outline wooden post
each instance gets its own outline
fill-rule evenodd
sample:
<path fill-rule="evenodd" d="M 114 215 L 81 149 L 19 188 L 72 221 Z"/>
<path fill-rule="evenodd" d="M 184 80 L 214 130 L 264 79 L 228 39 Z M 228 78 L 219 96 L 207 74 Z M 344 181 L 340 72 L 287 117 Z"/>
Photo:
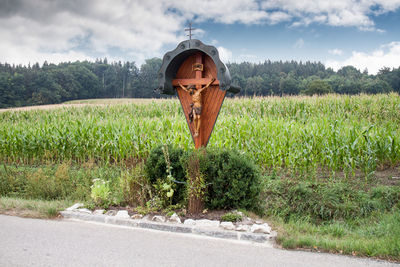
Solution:
<path fill-rule="evenodd" d="M 188 194 L 189 192 L 188 201 L 188 210 L 189 214 L 198 214 L 202 212 L 204 208 L 204 204 L 205 186 L 204 181 L 200 172 L 200 159 L 197 150 L 193 155 L 193 157 L 189 159 L 188 164 L 188 173 L 189 177 L 188 186 Z"/>

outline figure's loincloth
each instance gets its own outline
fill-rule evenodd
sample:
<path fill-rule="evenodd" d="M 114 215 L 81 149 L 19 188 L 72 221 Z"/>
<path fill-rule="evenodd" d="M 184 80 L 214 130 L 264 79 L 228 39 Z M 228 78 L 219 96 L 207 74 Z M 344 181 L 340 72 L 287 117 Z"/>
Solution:
<path fill-rule="evenodd" d="M 192 112 L 194 109 L 195 114 L 197 115 L 201 115 L 202 109 L 202 107 L 194 107 L 193 109 L 192 107 Z"/>
<path fill-rule="evenodd" d="M 199 115 L 201 115 L 202 109 L 202 107 L 194 107 L 192 103 L 191 105 L 191 109 L 188 115 L 190 123 L 192 123 L 194 118 L 194 114 Z"/>

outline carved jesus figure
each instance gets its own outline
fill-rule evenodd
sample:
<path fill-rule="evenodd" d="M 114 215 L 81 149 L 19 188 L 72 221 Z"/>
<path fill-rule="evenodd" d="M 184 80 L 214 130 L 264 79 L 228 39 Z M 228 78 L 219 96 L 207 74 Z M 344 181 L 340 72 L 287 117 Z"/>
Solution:
<path fill-rule="evenodd" d="M 189 115 L 189 119 L 190 123 L 194 122 L 194 126 L 195 130 L 194 137 L 196 137 L 199 135 L 199 131 L 201 123 L 202 101 L 202 97 L 201 93 L 211 85 L 215 80 L 215 78 L 212 78 L 210 82 L 203 87 L 199 88 L 201 89 L 196 89 L 196 85 L 189 85 L 186 87 L 184 86 L 180 83 L 178 83 L 180 87 L 191 95 L 192 101 L 191 105 L 191 109 L 188 115 Z"/>

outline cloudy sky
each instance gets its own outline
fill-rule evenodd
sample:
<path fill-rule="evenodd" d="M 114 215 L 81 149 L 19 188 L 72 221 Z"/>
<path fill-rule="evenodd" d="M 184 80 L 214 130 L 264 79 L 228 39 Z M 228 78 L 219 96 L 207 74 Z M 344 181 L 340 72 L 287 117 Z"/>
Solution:
<path fill-rule="evenodd" d="M 342 66 L 353 65 L 361 70 L 368 69 L 369 73 L 375 73 L 384 66 L 391 67 L 400 67 L 400 0 L 217 0 L 213 1 L 205 0 L 60 0 L 0 0 L 0 62 L 23 64 L 46 61 L 54 63 L 79 60 L 93 60 L 106 57 L 110 60 L 135 61 L 139 66 L 146 58 L 161 57 L 166 52 L 175 48 L 178 43 L 186 38 L 184 29 L 188 21 L 192 21 L 197 30 L 194 37 L 217 47 L 224 62 L 262 62 L 267 59 L 274 60 L 303 60 L 320 61 L 336 70 Z"/>

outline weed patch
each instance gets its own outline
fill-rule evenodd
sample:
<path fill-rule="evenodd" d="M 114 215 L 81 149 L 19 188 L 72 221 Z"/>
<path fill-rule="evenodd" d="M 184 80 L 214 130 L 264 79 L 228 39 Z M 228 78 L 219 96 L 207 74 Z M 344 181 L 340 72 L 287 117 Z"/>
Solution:
<path fill-rule="evenodd" d="M 399 208 L 400 198 L 400 186 L 378 186 L 371 189 L 360 189 L 352 187 L 351 184 L 341 181 L 312 181 L 281 179 L 272 179 L 268 177 L 264 180 L 265 189 L 263 192 L 263 196 L 266 201 L 266 214 L 271 215 L 278 216 L 287 220 L 293 217 L 308 218 L 315 223 L 319 223 L 334 220 L 345 220 L 366 217 L 377 211 L 384 212 Z"/>
<path fill-rule="evenodd" d="M 14 215 L 22 217 L 39 218 L 54 218 L 58 216 L 59 211 L 64 210 L 73 204 L 73 202 L 69 200 L 54 200 L 50 201 L 38 200 L 33 200 L 25 199 L 10 197 L 0 197 L 0 214 Z"/>
<path fill-rule="evenodd" d="M 360 189 L 342 181 L 331 182 L 304 181 L 267 178 L 265 185 L 266 211 L 278 231 L 277 241 L 285 248 L 291 249 L 300 248 L 361 256 L 365 256 L 400 261 L 400 211 L 399 206 L 400 186 L 378 186 L 367 189 Z"/>

